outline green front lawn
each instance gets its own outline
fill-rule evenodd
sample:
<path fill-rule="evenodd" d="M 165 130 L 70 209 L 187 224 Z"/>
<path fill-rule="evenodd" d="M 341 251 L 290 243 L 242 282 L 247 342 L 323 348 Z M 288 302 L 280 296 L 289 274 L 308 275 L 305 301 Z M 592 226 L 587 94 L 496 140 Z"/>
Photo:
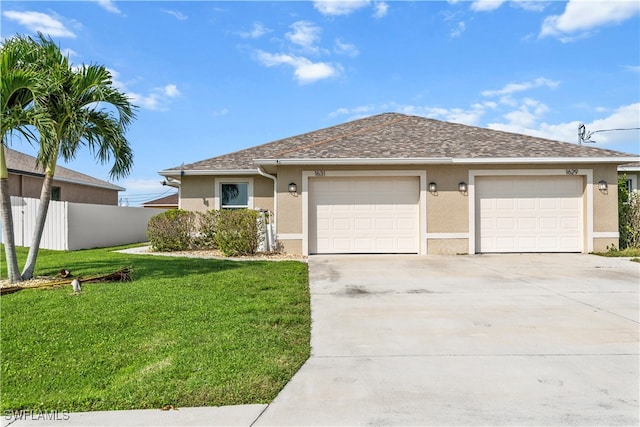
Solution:
<path fill-rule="evenodd" d="M 68 252 L 41 250 L 35 275 L 54 275 L 64 267 L 77 276 L 111 273 L 125 266 L 133 267 L 132 282 L 83 284 L 81 294 L 73 295 L 70 285 L 57 289 L 28 289 L 1 296 L 1 410 L 31 410 L 86 411 L 142 408 L 208 406 L 270 402 L 306 360 L 310 352 L 310 312 L 307 265 L 296 261 L 271 262 L 267 261 L 243 262 L 121 254 L 104 249 Z M 4 251 L 2 247 L 2 274 L 6 277 Z M 20 264 L 26 257 L 26 251 L 19 248 Z"/>

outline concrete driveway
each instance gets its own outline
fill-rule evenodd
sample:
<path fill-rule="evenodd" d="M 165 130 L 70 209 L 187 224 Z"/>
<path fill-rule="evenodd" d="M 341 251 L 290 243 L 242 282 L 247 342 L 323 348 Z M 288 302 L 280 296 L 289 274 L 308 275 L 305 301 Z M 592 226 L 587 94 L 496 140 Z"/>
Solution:
<path fill-rule="evenodd" d="M 437 257 L 399 256 L 314 256 L 309 259 L 312 306 L 312 356 L 254 425 L 639 425 L 639 308 L 640 264 L 623 260 L 576 254 L 441 256 Z"/>

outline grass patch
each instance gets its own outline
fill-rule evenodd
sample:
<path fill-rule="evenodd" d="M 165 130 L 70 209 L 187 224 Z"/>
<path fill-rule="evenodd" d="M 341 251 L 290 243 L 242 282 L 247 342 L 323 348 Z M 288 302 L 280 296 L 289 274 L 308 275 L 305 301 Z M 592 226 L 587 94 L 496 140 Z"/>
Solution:
<path fill-rule="evenodd" d="M 640 248 L 626 248 L 624 249 L 611 249 L 605 252 L 599 252 L 593 254 L 607 257 L 640 257 Z"/>
<path fill-rule="evenodd" d="M 2 410 L 33 410 L 84 411 L 150 408 L 171 404 L 177 407 L 214 406 L 270 402 L 310 355 L 310 312 L 307 264 L 293 261 L 270 262 L 266 261 L 242 262 L 113 253 L 109 248 L 67 252 L 40 250 L 36 275 L 54 275 L 64 267 L 77 276 L 108 273 L 125 266 L 133 267 L 132 282 L 84 284 L 80 295 L 72 295 L 71 288 L 24 290 L 1 297 L 1 368 Z M 20 263 L 26 258 L 26 250 L 18 248 Z"/>

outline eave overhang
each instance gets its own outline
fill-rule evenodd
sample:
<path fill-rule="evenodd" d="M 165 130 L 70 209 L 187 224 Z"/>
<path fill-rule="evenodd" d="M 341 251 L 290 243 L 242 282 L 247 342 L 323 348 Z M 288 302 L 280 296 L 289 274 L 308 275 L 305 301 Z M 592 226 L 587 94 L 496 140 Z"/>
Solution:
<path fill-rule="evenodd" d="M 165 177 L 179 178 L 183 176 L 198 176 L 221 175 L 259 175 L 258 169 L 223 169 L 189 170 L 171 170 L 167 170 L 159 171 L 158 174 Z"/>

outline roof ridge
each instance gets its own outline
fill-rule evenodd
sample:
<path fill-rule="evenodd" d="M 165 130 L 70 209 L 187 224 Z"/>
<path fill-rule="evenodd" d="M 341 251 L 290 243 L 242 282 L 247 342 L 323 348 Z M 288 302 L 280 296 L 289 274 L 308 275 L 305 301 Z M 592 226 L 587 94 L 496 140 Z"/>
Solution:
<path fill-rule="evenodd" d="M 363 133 L 367 131 L 377 129 L 409 119 L 413 116 L 406 115 L 402 115 L 402 117 L 395 119 L 391 121 L 376 125 L 366 127 L 362 129 L 357 130 L 350 133 L 342 134 L 334 137 L 300 146 L 286 150 L 275 153 L 275 157 L 291 153 L 296 151 L 313 147 L 320 145 L 343 138 L 348 136 L 352 136 L 358 134 Z"/>

